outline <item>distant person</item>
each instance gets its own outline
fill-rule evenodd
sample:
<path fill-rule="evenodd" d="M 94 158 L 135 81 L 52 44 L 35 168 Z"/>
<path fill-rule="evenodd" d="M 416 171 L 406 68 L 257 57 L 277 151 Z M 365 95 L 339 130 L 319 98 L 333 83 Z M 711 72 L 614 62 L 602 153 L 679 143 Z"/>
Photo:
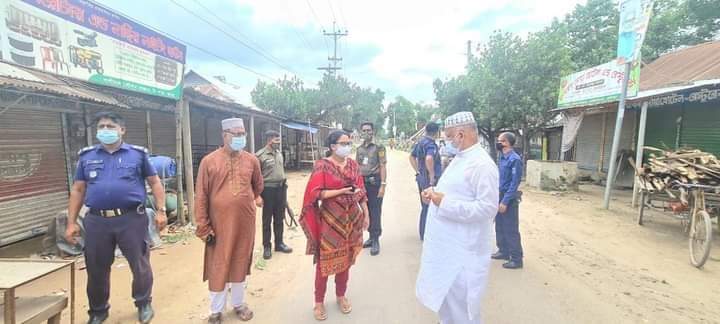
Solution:
<path fill-rule="evenodd" d="M 153 274 L 149 259 L 150 251 L 148 244 L 148 219 L 145 215 L 146 180 L 151 187 L 157 206 L 165 206 L 165 192 L 155 169 L 149 161 L 149 154 L 146 148 L 125 143 L 123 137 L 126 131 L 125 122 L 121 116 L 112 112 L 100 112 L 95 115 L 96 137 L 100 144 L 84 148 L 78 152 L 79 157 L 75 179 L 70 195 L 68 210 L 68 223 L 64 239 L 74 244 L 80 233 L 80 228 L 76 220 L 83 204 L 89 207 L 89 211 L 83 222 L 85 233 L 85 244 L 84 253 L 87 270 L 87 292 L 89 307 L 89 324 L 101 324 L 109 317 L 110 271 L 115 258 L 115 250 L 118 246 L 127 261 L 132 272 L 132 296 L 138 311 L 138 322 L 149 323 L 155 315 L 151 305 L 152 298 Z M 157 211 L 155 221 L 159 232 L 165 227 L 167 220 L 165 207 L 160 207 Z"/>
<path fill-rule="evenodd" d="M 495 226 L 498 252 L 492 255 L 492 259 L 507 260 L 502 266 L 507 269 L 518 269 L 523 267 L 523 252 L 519 227 L 519 205 L 521 194 L 518 190 L 522 176 L 523 166 L 521 157 L 515 152 L 514 147 L 516 141 L 516 137 L 513 133 L 505 132 L 498 136 L 496 144 L 496 149 L 501 153 L 499 164 L 499 179 L 500 201 Z"/>
<path fill-rule="evenodd" d="M 247 321 L 253 318 L 253 313 L 244 300 L 247 277 L 250 273 L 255 235 L 255 223 L 256 207 L 262 206 L 263 177 L 258 159 L 252 154 L 244 150 L 246 145 L 246 133 L 242 119 L 238 118 L 222 119 L 223 140 L 224 146 L 203 157 L 199 166 L 196 185 L 195 205 L 196 235 L 206 243 L 205 247 L 203 280 L 207 280 L 210 292 L 210 311 L 209 324 L 220 324 L 226 305 L 228 293 L 233 311 L 240 320 Z"/>
<path fill-rule="evenodd" d="M 481 322 L 481 302 L 486 288 L 492 250 L 492 223 L 497 212 L 498 202 L 498 172 L 493 161 L 478 142 L 478 132 L 473 115 L 469 112 L 459 112 L 447 118 L 445 124 L 448 147 L 456 148 L 458 152 L 454 160 L 448 167 L 435 187 L 430 187 L 423 191 L 422 196 L 424 202 L 431 204 L 427 220 L 428 224 L 422 252 L 420 267 L 416 287 L 416 295 L 421 303 L 438 314 L 442 324 L 468 324 Z"/>
<path fill-rule="evenodd" d="M 283 235 L 284 231 L 284 218 L 286 206 L 287 186 L 287 181 L 284 170 L 284 163 L 283 156 L 280 150 L 281 141 L 280 134 L 276 131 L 270 130 L 265 133 L 266 145 L 255 154 L 259 161 L 264 180 L 264 188 L 261 195 L 263 200 L 262 221 L 263 258 L 267 260 L 272 257 L 271 233 L 274 234 L 274 250 L 277 252 L 288 253 L 292 253 L 292 249 L 284 243 Z"/>
<path fill-rule="evenodd" d="M 435 141 L 439 133 L 439 125 L 434 122 L 429 122 L 425 127 L 425 134 L 413 148 L 410 157 L 410 163 L 416 173 L 416 182 L 420 193 L 426 189 L 436 184 L 442 173 L 442 166 L 438 146 Z M 424 239 L 424 235 L 428 208 L 428 204 L 421 199 L 421 212 L 419 220 L 419 234 L 422 241 Z"/>
<path fill-rule="evenodd" d="M 363 244 L 363 248 L 371 248 L 370 252 L 372 256 L 378 255 L 380 251 L 380 244 L 379 239 L 382 232 L 381 218 L 383 198 L 385 194 L 387 171 L 386 165 L 387 161 L 385 146 L 373 142 L 374 132 L 375 134 L 374 124 L 370 122 L 366 122 L 361 125 L 361 131 L 363 142 L 361 146 L 357 148 L 356 160 L 360 165 L 360 170 L 364 180 L 365 189 L 367 193 L 367 203 L 370 217 L 369 226 L 369 239 Z"/>
<path fill-rule="evenodd" d="M 352 150 L 352 141 L 346 132 L 338 130 L 329 134 L 325 144 L 329 150 L 326 158 L 316 161 L 305 192 L 300 223 L 307 238 L 307 248 L 306 253 L 314 256 L 313 262 L 317 264 L 315 274 L 315 304 L 313 312 L 316 320 L 321 321 L 327 319 L 327 313 L 324 303 L 328 277 L 335 275 L 335 291 L 339 308 L 343 314 L 349 314 L 353 309 L 346 295 L 350 268 L 355 262 L 358 255 L 362 250 L 363 233 L 369 226 L 369 215 L 363 178 L 358 163 L 349 157 Z"/>

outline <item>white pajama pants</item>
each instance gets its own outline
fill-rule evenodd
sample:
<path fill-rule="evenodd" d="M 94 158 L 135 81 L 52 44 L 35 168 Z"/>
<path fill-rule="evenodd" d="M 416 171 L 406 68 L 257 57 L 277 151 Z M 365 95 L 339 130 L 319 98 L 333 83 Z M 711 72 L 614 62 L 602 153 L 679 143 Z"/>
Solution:
<path fill-rule="evenodd" d="M 224 313 L 227 300 L 228 290 L 231 297 L 230 300 L 232 307 L 238 307 L 244 304 L 244 297 L 246 285 L 244 281 L 240 283 L 228 283 L 225 288 L 222 292 L 216 292 L 210 291 L 210 310 L 212 314 L 220 313 Z"/>
<path fill-rule="evenodd" d="M 471 319 L 468 309 L 467 298 L 467 284 L 463 274 L 461 273 L 456 279 L 449 291 L 438 312 L 441 324 L 478 324 L 482 323 L 480 314 Z"/>

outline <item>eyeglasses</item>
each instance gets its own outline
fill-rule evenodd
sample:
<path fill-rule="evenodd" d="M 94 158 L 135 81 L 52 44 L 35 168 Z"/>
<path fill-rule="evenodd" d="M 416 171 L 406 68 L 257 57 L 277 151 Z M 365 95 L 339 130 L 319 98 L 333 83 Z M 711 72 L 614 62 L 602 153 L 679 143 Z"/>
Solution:
<path fill-rule="evenodd" d="M 339 142 L 335 144 L 338 144 L 336 145 L 345 146 L 351 146 L 352 144 L 352 142 Z"/>

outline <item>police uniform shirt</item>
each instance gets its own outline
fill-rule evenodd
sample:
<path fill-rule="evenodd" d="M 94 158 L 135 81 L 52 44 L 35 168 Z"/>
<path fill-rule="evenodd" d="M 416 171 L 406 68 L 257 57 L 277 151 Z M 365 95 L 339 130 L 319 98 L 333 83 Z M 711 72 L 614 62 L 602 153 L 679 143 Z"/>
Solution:
<path fill-rule="evenodd" d="M 513 199 L 517 199 L 517 191 L 521 181 L 523 168 L 521 158 L 514 150 L 506 154 L 501 154 L 499 165 L 499 191 L 502 199 L 501 202 L 507 206 L 511 203 Z"/>
<path fill-rule="evenodd" d="M 425 159 L 428 156 L 432 156 L 434 162 L 434 166 L 435 178 L 438 179 L 441 175 L 442 171 L 442 167 L 440 155 L 438 146 L 433 138 L 427 136 L 423 136 L 415 146 L 411 152 L 411 156 L 415 158 L 417 162 L 418 166 L 418 172 L 422 175 L 426 177 L 428 176 L 428 171 L 426 166 Z"/>
<path fill-rule="evenodd" d="M 112 153 L 107 152 L 102 145 L 98 145 L 85 148 L 80 151 L 75 178 L 76 181 L 85 181 L 87 186 L 84 204 L 91 208 L 104 210 L 117 208 L 124 209 L 134 208 L 139 205 L 145 203 L 146 195 L 145 178 L 156 175 L 156 171 L 149 161 L 148 151 L 144 147 L 122 143 L 118 150 Z"/>
<path fill-rule="evenodd" d="M 368 176 L 379 175 L 380 171 L 380 165 L 387 163 L 385 146 L 372 143 L 371 142 L 368 146 L 362 145 L 357 149 L 356 159 L 360 166 L 360 171 L 363 176 Z"/>
<path fill-rule="evenodd" d="M 285 179 L 284 166 L 284 162 L 282 154 L 277 150 L 269 149 L 264 147 L 255 154 L 260 163 L 265 187 L 279 187 Z"/>

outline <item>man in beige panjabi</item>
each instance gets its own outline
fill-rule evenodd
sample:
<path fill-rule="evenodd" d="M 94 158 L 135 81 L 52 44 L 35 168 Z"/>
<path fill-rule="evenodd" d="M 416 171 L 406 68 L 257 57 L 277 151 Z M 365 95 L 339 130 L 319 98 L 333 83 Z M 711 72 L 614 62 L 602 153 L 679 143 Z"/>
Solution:
<path fill-rule="evenodd" d="M 260 195 L 263 190 L 263 178 L 258 159 L 252 154 L 245 151 L 246 135 L 243 120 L 238 117 L 222 120 L 223 138 L 224 145 L 203 158 L 200 164 L 197 177 L 195 203 L 196 235 L 206 242 L 203 280 L 209 281 L 211 315 L 207 323 L 214 324 L 221 323 L 229 288 L 233 310 L 240 320 L 247 321 L 253 318 L 253 313 L 244 302 L 244 295 L 246 284 L 246 276 L 250 274 L 255 233 L 255 224 L 256 206 L 262 206 Z"/>

